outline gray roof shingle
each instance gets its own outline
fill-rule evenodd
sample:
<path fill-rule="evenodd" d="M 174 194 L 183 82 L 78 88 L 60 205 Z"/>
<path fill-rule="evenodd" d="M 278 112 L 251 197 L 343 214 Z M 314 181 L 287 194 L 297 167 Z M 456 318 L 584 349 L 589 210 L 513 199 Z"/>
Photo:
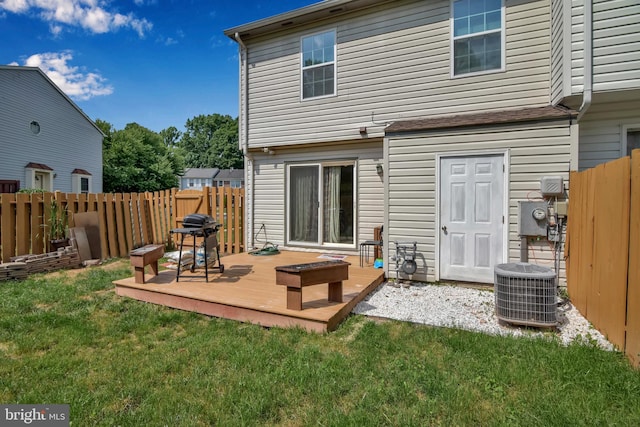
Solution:
<path fill-rule="evenodd" d="M 536 107 L 514 110 L 507 110 L 467 114 L 420 119 L 397 121 L 392 123 L 385 129 L 386 133 L 406 132 L 450 128 L 516 123 L 521 122 L 565 119 L 570 120 L 577 116 L 577 111 L 561 106 L 545 106 L 543 107 Z"/>

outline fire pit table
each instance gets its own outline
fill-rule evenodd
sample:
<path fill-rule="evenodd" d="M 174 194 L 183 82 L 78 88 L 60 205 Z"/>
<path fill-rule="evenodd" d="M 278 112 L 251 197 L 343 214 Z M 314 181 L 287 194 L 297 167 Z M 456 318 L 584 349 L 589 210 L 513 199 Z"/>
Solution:
<path fill-rule="evenodd" d="M 342 280 L 348 280 L 348 267 L 351 264 L 343 261 L 323 261 L 319 262 L 281 266 L 275 267 L 276 273 L 276 284 L 287 286 L 287 309 L 298 310 L 302 310 L 302 287 L 310 285 L 328 283 L 328 300 L 334 302 L 342 302 L 343 292 Z"/>

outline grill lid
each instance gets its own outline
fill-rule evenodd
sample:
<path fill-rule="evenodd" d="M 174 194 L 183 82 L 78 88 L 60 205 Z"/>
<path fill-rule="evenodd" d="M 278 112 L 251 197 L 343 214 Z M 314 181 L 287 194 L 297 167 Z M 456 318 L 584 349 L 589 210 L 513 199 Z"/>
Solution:
<path fill-rule="evenodd" d="M 183 227 L 188 228 L 195 228 L 210 227 L 215 225 L 215 221 L 213 217 L 208 215 L 204 214 L 193 213 L 195 214 L 189 214 L 184 217 L 182 223 Z"/>

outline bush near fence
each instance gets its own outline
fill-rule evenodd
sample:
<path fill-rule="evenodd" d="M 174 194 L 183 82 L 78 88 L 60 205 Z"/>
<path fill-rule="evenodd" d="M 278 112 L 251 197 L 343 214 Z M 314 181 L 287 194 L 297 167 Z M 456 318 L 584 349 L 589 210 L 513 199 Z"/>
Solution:
<path fill-rule="evenodd" d="M 634 150 L 631 158 L 625 157 L 582 172 L 572 172 L 570 176 L 570 199 L 569 203 L 567 241 L 565 252 L 567 263 L 567 285 L 571 301 L 582 314 L 619 349 L 625 353 L 635 367 L 640 366 L 640 150 Z"/>
<path fill-rule="evenodd" d="M 20 255 L 47 253 L 48 249 L 48 219 L 52 202 L 68 212 L 69 227 L 74 227 L 74 213 L 97 212 L 100 226 L 101 248 L 103 258 L 126 257 L 132 249 L 149 244 L 163 244 L 169 249 L 174 248 L 176 243 L 170 231 L 180 226 L 180 221 L 186 213 L 206 213 L 217 219 L 222 224 L 219 235 L 221 253 L 237 253 L 243 251 L 243 229 L 244 189 L 232 189 L 227 187 L 213 188 L 208 187 L 201 190 L 180 191 L 173 189 L 155 192 L 104 194 L 40 193 L 8 193 L 0 194 L 0 253 L 2 262 L 9 262 L 10 258 Z M 188 211 L 192 206 L 184 200 L 184 194 L 190 194 L 190 201 L 199 196 L 200 203 L 193 212 Z"/>

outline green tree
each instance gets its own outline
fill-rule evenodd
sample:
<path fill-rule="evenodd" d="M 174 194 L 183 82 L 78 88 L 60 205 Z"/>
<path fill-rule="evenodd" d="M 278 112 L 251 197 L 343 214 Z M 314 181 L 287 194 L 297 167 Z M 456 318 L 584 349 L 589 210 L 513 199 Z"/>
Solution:
<path fill-rule="evenodd" d="M 166 147 L 172 148 L 177 146 L 179 141 L 182 134 L 176 127 L 172 126 L 165 129 L 160 132 L 160 135 L 162 138 Z"/>
<path fill-rule="evenodd" d="M 115 130 L 111 124 L 107 122 L 100 119 L 95 119 L 95 123 L 101 130 L 105 136 L 103 140 L 103 152 L 106 146 L 108 149 L 111 145 L 112 135 Z"/>
<path fill-rule="evenodd" d="M 95 121 L 106 135 L 103 145 L 103 187 L 105 192 L 138 192 L 163 190 L 178 186 L 178 175 L 183 174 L 184 162 L 181 155 L 175 150 L 166 146 L 161 135 L 135 123 L 127 124 L 123 130 L 114 131 L 111 125 L 102 121 Z M 107 136 L 105 129 L 109 131 Z"/>
<path fill-rule="evenodd" d="M 214 114 L 210 115 L 200 115 L 186 121 L 185 130 L 178 144 L 184 158 L 186 167 L 203 168 L 212 168 L 216 167 L 221 169 L 238 168 L 243 168 L 243 157 L 238 145 L 238 120 L 228 115 Z"/>

